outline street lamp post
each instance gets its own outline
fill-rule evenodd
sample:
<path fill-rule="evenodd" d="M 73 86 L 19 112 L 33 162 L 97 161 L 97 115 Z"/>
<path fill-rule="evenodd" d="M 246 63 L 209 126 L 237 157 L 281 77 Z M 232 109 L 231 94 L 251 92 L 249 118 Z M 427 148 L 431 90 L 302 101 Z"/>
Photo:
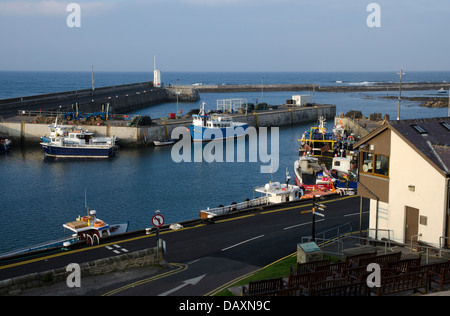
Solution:
<path fill-rule="evenodd" d="M 405 73 L 404 74 L 402 68 L 398 74 L 400 75 L 400 78 L 399 90 L 398 105 L 398 109 L 397 120 L 400 120 L 400 113 L 401 97 L 402 80 L 402 77 Z"/>

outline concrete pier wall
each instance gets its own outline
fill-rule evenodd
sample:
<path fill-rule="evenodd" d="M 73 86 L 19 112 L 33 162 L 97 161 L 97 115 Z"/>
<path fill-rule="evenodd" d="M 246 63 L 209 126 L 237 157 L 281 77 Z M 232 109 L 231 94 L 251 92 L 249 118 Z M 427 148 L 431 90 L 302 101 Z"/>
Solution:
<path fill-rule="evenodd" d="M 0 100 L 0 116 L 6 118 L 16 116 L 19 111 L 68 111 L 72 110 L 72 104 L 78 103 L 78 110 L 85 113 L 99 112 L 106 108 L 103 106 L 109 103 L 110 107 L 110 113 L 128 113 L 135 110 L 151 106 L 151 105 L 170 101 L 176 99 L 174 88 L 154 88 L 152 82 L 143 82 L 139 83 L 97 88 L 93 91 L 88 89 L 22 97 Z M 187 102 L 192 101 L 198 101 L 200 92 L 192 87 L 179 87 L 175 90 L 179 93 L 179 100 Z"/>
<path fill-rule="evenodd" d="M 107 123 L 101 126 L 89 125 L 91 126 L 78 126 L 93 132 L 98 136 L 117 136 L 121 146 L 141 146 L 152 145 L 154 141 L 165 137 L 166 133 L 170 136 L 174 128 L 182 126 L 186 127 L 191 123 L 192 119 L 180 119 L 178 120 L 171 120 L 163 122 L 159 121 L 152 125 L 143 127 L 135 127 L 127 126 L 124 122 L 117 124 L 117 122 Z M 233 115 L 233 119 L 238 122 L 244 122 L 249 124 L 249 126 L 260 127 L 285 126 L 311 122 L 315 122 L 319 116 L 323 116 L 330 121 L 336 114 L 336 105 L 320 105 L 313 107 L 307 107 L 285 108 L 269 111 L 254 112 L 246 114 L 237 114 Z M 0 138 L 5 138 L 12 139 L 14 144 L 39 144 L 42 136 L 49 136 L 49 131 L 48 124 L 36 124 L 23 122 L 0 122 Z"/>

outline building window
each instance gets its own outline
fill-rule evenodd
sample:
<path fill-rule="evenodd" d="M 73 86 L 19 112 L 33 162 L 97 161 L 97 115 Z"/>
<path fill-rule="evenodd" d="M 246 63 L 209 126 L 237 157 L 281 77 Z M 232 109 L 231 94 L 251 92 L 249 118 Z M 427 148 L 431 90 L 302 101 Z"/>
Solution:
<path fill-rule="evenodd" d="M 380 155 L 376 154 L 375 156 L 374 173 L 381 175 L 388 176 L 389 166 L 389 157 L 387 156 Z"/>
<path fill-rule="evenodd" d="M 361 172 L 378 176 L 389 176 L 389 156 L 381 155 L 368 152 L 362 152 Z"/>
<path fill-rule="evenodd" d="M 373 154 L 368 152 L 363 152 L 362 155 L 363 159 L 362 160 L 362 171 L 366 173 L 372 173 L 373 171 Z"/>

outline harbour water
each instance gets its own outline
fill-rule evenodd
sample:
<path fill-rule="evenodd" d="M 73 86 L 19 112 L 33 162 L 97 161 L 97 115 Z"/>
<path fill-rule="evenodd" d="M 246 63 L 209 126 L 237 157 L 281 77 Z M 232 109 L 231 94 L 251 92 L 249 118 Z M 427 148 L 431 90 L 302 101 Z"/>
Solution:
<path fill-rule="evenodd" d="M 260 173 L 261 162 L 193 162 L 176 163 L 172 160 L 170 147 L 123 148 L 115 158 L 104 160 L 46 160 L 40 146 L 14 147 L 9 154 L 0 155 L 1 190 L 0 253 L 25 246 L 58 238 L 63 235 L 62 224 L 84 214 L 85 190 L 89 207 L 96 210 L 99 217 L 110 223 L 130 222 L 130 230 L 151 227 L 151 218 L 159 209 L 169 224 L 199 217 L 199 210 L 242 201 L 253 196 L 253 188 L 273 180 L 284 182 L 286 167 L 293 177 L 293 164 L 298 154 L 298 138 L 311 124 L 292 127 L 282 127 L 279 131 L 279 169 L 273 175 Z M 321 85 L 371 84 L 377 82 L 397 82 L 397 73 L 192 73 L 163 73 L 163 82 L 173 84 L 179 79 L 179 84 L 256 84 L 313 83 Z M 90 88 L 90 73 L 80 73 L 0 72 L 0 98 L 5 98 L 60 91 Z M 381 99 L 381 95 L 398 96 L 398 91 L 380 92 L 334 93 L 313 93 L 314 102 L 336 104 L 338 113 L 354 110 L 362 111 L 365 116 L 375 112 L 397 117 L 397 99 Z M 206 102 L 209 109 L 215 108 L 217 99 L 236 98 L 246 98 L 249 102 L 262 101 L 271 104 L 280 104 L 299 92 L 266 92 L 243 93 L 202 93 L 200 102 L 193 103 L 180 103 L 179 107 L 186 114 L 190 109 L 199 107 L 201 102 Z M 95 74 L 96 85 L 102 86 L 151 80 L 151 73 L 105 73 Z M 401 119 L 413 118 L 447 116 L 447 108 L 429 108 L 419 107 L 417 102 L 402 101 Z M 450 72 L 422 73 L 409 73 L 406 82 L 450 82 Z M 166 103 L 137 111 L 136 114 L 147 114 L 154 118 L 163 116 L 176 111 L 176 103 Z M 437 91 L 403 91 L 402 96 L 438 96 Z M 333 120 L 329 117 L 327 126 L 332 127 Z"/>

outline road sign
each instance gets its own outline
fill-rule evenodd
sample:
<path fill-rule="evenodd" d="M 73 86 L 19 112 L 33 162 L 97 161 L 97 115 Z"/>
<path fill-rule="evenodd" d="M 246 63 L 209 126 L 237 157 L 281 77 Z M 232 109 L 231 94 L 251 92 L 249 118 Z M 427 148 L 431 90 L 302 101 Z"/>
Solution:
<path fill-rule="evenodd" d="M 152 224 L 156 227 L 161 227 L 164 223 L 164 218 L 161 214 L 157 214 L 152 217 Z"/>

